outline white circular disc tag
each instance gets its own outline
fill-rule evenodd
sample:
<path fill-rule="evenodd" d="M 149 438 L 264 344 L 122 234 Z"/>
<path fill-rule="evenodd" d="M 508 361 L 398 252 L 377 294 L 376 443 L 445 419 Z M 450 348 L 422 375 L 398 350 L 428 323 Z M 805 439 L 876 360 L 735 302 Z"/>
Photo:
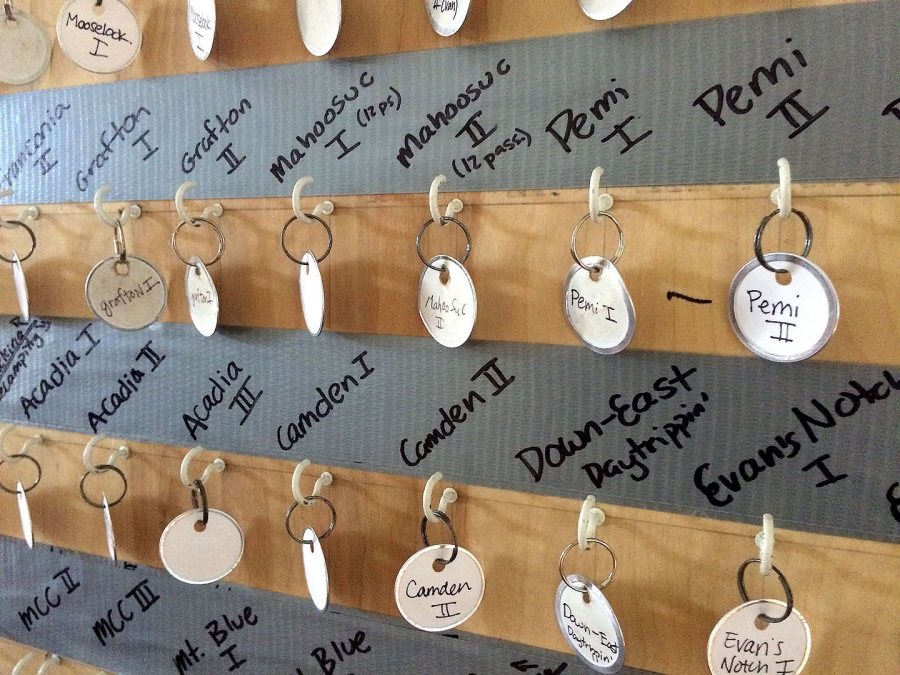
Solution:
<path fill-rule="evenodd" d="M 577 587 L 584 586 L 590 598 L 589 602 L 585 602 L 583 593 L 578 592 L 561 582 L 557 590 L 555 608 L 558 625 L 565 639 L 578 657 L 594 671 L 602 673 L 618 673 L 624 665 L 625 657 L 624 640 L 620 625 L 612 608 L 600 590 L 589 580 L 577 574 L 571 574 L 567 576 L 568 581 Z"/>
<path fill-rule="evenodd" d="M 97 264 L 88 275 L 85 285 L 85 295 L 88 306 L 100 320 L 120 330 L 137 330 L 147 327 L 156 321 L 166 304 L 167 293 L 165 284 L 158 270 L 144 259 L 129 255 L 125 264 L 120 264 L 117 256 L 110 257 Z"/>
<path fill-rule="evenodd" d="M 16 252 L 14 250 L 13 255 L 13 277 L 17 300 L 21 317 L 27 322 L 30 318 L 29 298 L 27 286 L 23 268 Z"/>
<path fill-rule="evenodd" d="M 484 592 L 484 572 L 478 560 L 466 549 L 459 547 L 456 559 L 439 572 L 434 570 L 433 565 L 437 559 L 449 559 L 454 547 L 449 544 L 440 544 L 427 547 L 415 553 L 402 565 L 395 582 L 395 601 L 402 616 L 413 626 L 423 631 L 438 632 L 458 626 L 472 616 L 479 606 Z"/>
<path fill-rule="evenodd" d="M 0 12 L 0 82 L 15 85 L 24 85 L 37 79 L 48 69 L 52 51 L 52 45 L 44 27 L 30 15 L 19 10 L 12 10 L 16 21 L 8 21 L 4 13 Z"/>
<path fill-rule="evenodd" d="M 63 6 L 57 21 L 57 34 L 59 43 L 64 53 L 78 65 L 86 70 L 97 73 L 110 73 L 122 70 L 132 63 L 140 50 L 142 39 L 140 25 L 133 11 L 120 0 L 105 0 L 98 7 L 96 0 L 72 0 Z"/>
<path fill-rule="evenodd" d="M 112 561 L 117 561 L 117 551 L 116 542 L 111 515 L 111 510 L 106 496 L 104 492 L 102 500 L 102 512 L 109 556 Z"/>
<path fill-rule="evenodd" d="M 16 490 L 18 507 L 20 516 L 20 521 L 24 538 L 28 547 L 33 549 L 33 526 L 28 503 L 27 496 L 21 481 L 18 481 Z"/>
<path fill-rule="evenodd" d="M 190 316 L 195 327 L 203 336 L 208 337 L 215 333 L 219 312 L 219 300 L 215 285 L 207 268 L 199 257 L 193 256 L 185 272 L 185 290 Z"/>
<path fill-rule="evenodd" d="M 735 333 L 742 343 L 754 353 L 766 359 L 781 362 L 799 361 L 814 355 L 824 347 L 834 334 L 839 316 L 839 303 L 835 289 L 824 272 L 817 266 L 804 257 L 789 253 L 772 253 L 764 256 L 765 261 L 776 269 L 785 269 L 791 274 L 789 285 L 780 285 L 775 274 L 767 270 L 754 258 L 737 273 L 730 288 L 729 317 Z"/>
<path fill-rule="evenodd" d="M 761 630 L 756 626 L 757 617 L 762 614 L 773 617 L 782 616 L 786 608 L 786 602 L 774 600 L 754 600 L 745 603 L 727 613 L 717 624 L 710 635 L 707 652 L 708 665 L 713 675 L 729 673 L 786 673 L 796 675 L 804 669 L 809 655 L 811 640 L 808 624 L 799 612 L 794 608 L 788 618 L 781 622 L 771 624 L 760 622 L 765 628 Z"/>
<path fill-rule="evenodd" d="M 452 348 L 459 347 L 467 341 L 471 334 L 475 324 L 477 309 L 477 302 L 474 284 L 468 272 L 460 262 L 449 256 L 439 255 L 429 259 L 429 264 L 439 268 L 443 267 L 450 274 L 446 284 L 441 281 L 442 271 L 425 266 L 420 277 L 418 300 L 420 317 L 431 336 L 443 346 Z"/>
<path fill-rule="evenodd" d="M 306 251 L 301 258 L 302 263 L 299 272 L 299 282 L 301 309 L 308 331 L 314 336 L 318 336 L 323 328 L 325 309 L 325 296 L 323 280 L 315 255 L 310 251 Z"/>
<path fill-rule="evenodd" d="M 596 20 L 606 20 L 616 16 L 629 6 L 632 0 L 579 0 L 579 4 L 583 12 L 590 18 Z"/>
<path fill-rule="evenodd" d="M 185 512 L 176 517 L 167 525 L 160 539 L 160 556 L 164 566 L 171 575 L 180 581 L 191 584 L 206 584 L 218 581 L 235 569 L 241 559 L 244 546 L 243 533 L 239 525 L 230 515 L 215 509 L 209 509 L 207 526 L 201 531 L 196 530 L 195 525 L 202 522 L 203 511 L 198 507 Z"/>
<path fill-rule="evenodd" d="M 572 266 L 566 278 L 564 304 L 564 311 L 567 321 L 588 348 L 600 354 L 614 354 L 626 348 L 633 338 L 635 327 L 635 315 L 633 303 L 623 280 L 616 267 L 608 259 L 598 256 L 590 256 L 580 260 L 588 268 L 600 267 L 601 273 L 597 280 L 592 279 L 591 273 L 577 264 Z"/>
<path fill-rule="evenodd" d="M 189 0 L 187 16 L 189 40 L 194 54 L 199 60 L 204 61 L 208 59 L 213 47 L 216 29 L 216 0 Z"/>
<path fill-rule="evenodd" d="M 297 9 L 299 26 L 302 39 L 308 51 L 315 56 L 323 56 L 331 50 L 336 41 L 340 31 L 342 16 L 342 5 L 341 0 L 297 0 Z"/>
<path fill-rule="evenodd" d="M 329 602 L 329 580 L 327 566 L 320 539 L 312 528 L 306 528 L 302 536 L 303 541 L 312 543 L 302 543 L 302 558 L 306 583 L 311 599 L 318 610 L 323 612 L 327 610 Z"/>
<path fill-rule="evenodd" d="M 462 26 L 469 10 L 470 0 L 425 0 L 425 6 L 432 26 L 436 33 L 445 37 L 455 34 Z"/>

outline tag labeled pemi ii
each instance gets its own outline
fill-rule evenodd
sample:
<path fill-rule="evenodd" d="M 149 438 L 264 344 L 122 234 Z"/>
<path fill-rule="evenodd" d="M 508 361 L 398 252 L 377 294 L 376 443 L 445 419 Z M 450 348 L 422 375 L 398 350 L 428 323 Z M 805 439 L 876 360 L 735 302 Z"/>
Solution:
<path fill-rule="evenodd" d="M 14 20 L 8 20 L 5 14 L 0 13 L 0 82 L 15 85 L 27 84 L 39 78 L 47 69 L 50 62 L 52 47 L 50 40 L 43 26 L 29 14 L 16 9 L 10 9 Z"/>
<path fill-rule="evenodd" d="M 467 341 L 474 328 L 477 310 L 477 302 L 474 284 L 463 264 L 450 256 L 438 255 L 429 260 L 420 277 L 418 300 L 420 316 L 430 335 L 443 346 L 452 348 L 459 347 Z"/>
<path fill-rule="evenodd" d="M 584 592 L 578 592 L 562 581 L 558 587 L 555 606 L 557 622 L 565 639 L 578 657 L 593 670 L 600 673 L 618 673 L 624 665 L 625 657 L 624 641 L 622 631 L 614 611 L 600 590 L 591 581 L 577 574 L 571 574 L 566 578 L 573 586 L 585 588 Z"/>
<path fill-rule="evenodd" d="M 134 61 L 141 47 L 142 37 L 140 26 L 134 12 L 120 0 L 72 0 L 63 6 L 57 21 L 57 37 L 63 52 L 79 66 L 89 71 L 97 73 L 110 73 L 122 70 Z"/>
<path fill-rule="evenodd" d="M 85 295 L 88 306 L 101 321 L 119 330 L 137 330 L 147 327 L 156 321 L 166 304 L 167 293 L 165 284 L 158 270 L 144 259 L 129 255 L 123 262 L 116 256 L 103 260 L 91 270 L 85 284 Z"/>
<path fill-rule="evenodd" d="M 635 328 L 635 314 L 632 300 L 621 276 L 611 260 L 598 256 L 591 256 L 581 259 L 581 265 L 574 264 L 566 277 L 564 305 L 564 312 L 568 323 L 589 349 L 599 354 L 613 354 L 624 350 L 632 340 Z"/>

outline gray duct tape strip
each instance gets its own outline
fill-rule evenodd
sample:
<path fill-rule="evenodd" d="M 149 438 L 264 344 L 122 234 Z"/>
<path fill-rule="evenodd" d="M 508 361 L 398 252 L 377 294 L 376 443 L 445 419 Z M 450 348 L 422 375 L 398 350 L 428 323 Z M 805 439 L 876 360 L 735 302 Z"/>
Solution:
<path fill-rule="evenodd" d="M 900 46 L 894 2 L 869 2 L 490 45 L 123 82 L 11 95 L 0 98 L 0 189 L 13 188 L 15 203 L 90 201 L 98 187 L 109 182 L 117 199 L 170 200 L 182 180 L 198 181 L 197 197 L 288 196 L 296 179 L 313 174 L 320 195 L 425 192 L 436 174 L 451 176 L 453 190 L 479 190 L 584 187 L 593 166 L 604 165 L 608 185 L 646 185 L 777 182 L 776 158 L 788 156 L 798 181 L 894 179 L 900 174 L 898 59 Z"/>
<path fill-rule="evenodd" d="M 237 586 L 189 586 L 156 569 L 115 565 L 103 559 L 40 546 L 30 552 L 21 541 L 0 536 L 0 633 L 10 639 L 122 674 L 188 673 L 197 675 L 230 672 L 253 674 L 342 675 L 346 673 L 389 673 L 398 675 L 532 673 L 587 674 L 590 670 L 578 664 L 576 656 L 462 633 L 450 636 L 428 634 L 411 629 L 400 620 L 341 608 L 320 615 L 308 600 Z M 625 675 L 638 675 L 649 672 L 625 667 Z M 548 612 L 552 612 L 552 593 L 548 593 Z"/>
<path fill-rule="evenodd" d="M 757 359 L 628 351 L 604 358 L 584 348 L 478 342 L 450 351 L 429 339 L 366 335 L 323 334 L 316 339 L 299 330 L 227 329 L 203 339 L 191 325 L 161 324 L 136 333 L 122 333 L 96 322 L 13 319 L 0 330 L 0 420 L 191 447 L 195 444 L 240 453 L 421 476 L 440 470 L 453 482 L 479 484 L 579 498 L 594 492 L 600 501 L 756 523 L 764 512 L 776 514 L 780 527 L 895 541 L 900 537 L 900 502 L 897 419 L 900 412 L 900 368 L 828 363 L 777 364 Z"/>

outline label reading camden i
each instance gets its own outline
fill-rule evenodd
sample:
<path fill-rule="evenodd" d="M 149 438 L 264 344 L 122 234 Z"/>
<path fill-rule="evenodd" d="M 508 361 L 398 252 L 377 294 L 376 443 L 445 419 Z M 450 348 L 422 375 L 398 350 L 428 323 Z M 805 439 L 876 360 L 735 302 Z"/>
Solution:
<path fill-rule="evenodd" d="M 28 14 L 19 10 L 13 10 L 14 21 L 7 20 L 5 16 L 0 13 L 0 82 L 15 85 L 27 84 L 39 78 L 46 70 L 50 62 L 52 47 L 49 37 L 41 24 Z"/>
<path fill-rule="evenodd" d="M 609 603 L 598 588 L 586 578 L 576 574 L 570 574 L 567 578 L 570 583 L 577 588 L 584 587 L 588 597 L 587 602 L 583 592 L 578 592 L 561 581 L 557 591 L 555 607 L 557 622 L 564 637 L 579 658 L 594 670 L 601 673 L 618 673 L 624 665 L 625 655 L 623 635 L 618 620 Z"/>
<path fill-rule="evenodd" d="M 600 354 L 613 354 L 625 349 L 633 337 L 635 326 L 635 314 L 632 300 L 621 276 L 615 266 L 607 259 L 597 255 L 580 259 L 583 266 L 574 264 L 567 275 L 565 289 L 564 310 L 567 321 L 589 349 Z M 599 277 L 594 273 L 587 271 L 599 267 Z"/>
<path fill-rule="evenodd" d="M 84 69 L 98 73 L 110 73 L 120 71 L 132 63 L 140 50 L 142 39 L 141 31 L 137 18 L 130 8 L 119 0 L 103 0 L 102 4 L 94 0 L 72 0 L 62 8 L 57 21 L 57 33 L 60 46 L 67 56 Z"/>
<path fill-rule="evenodd" d="M 216 0 L 189 0 L 187 10 L 188 31 L 190 43 L 195 56 L 201 60 L 207 60 L 212 50 L 216 29 Z"/>
<path fill-rule="evenodd" d="M 185 292 L 191 319 L 195 327 L 203 336 L 208 337 L 214 334 L 216 329 L 219 311 L 219 301 L 217 291 L 212 278 L 206 266 L 198 257 L 194 256 L 190 260 L 185 272 Z"/>
<path fill-rule="evenodd" d="M 804 257 L 789 253 L 772 253 L 764 256 L 765 261 L 776 270 L 785 269 L 790 276 L 789 283 L 782 285 L 775 273 L 766 269 L 754 258 L 738 272 L 730 288 L 730 319 L 736 335 L 748 349 L 760 356 L 773 361 L 786 362 L 803 360 L 815 354 L 825 346 L 835 331 L 839 315 L 839 303 L 834 287 L 823 271 Z"/>
<path fill-rule="evenodd" d="M 420 317 L 431 336 L 443 346 L 454 348 L 462 345 L 467 341 L 474 327 L 477 308 L 475 288 L 470 276 L 462 264 L 451 256 L 439 255 L 428 261 L 432 267 L 426 266 L 421 273 L 418 296 Z"/>
<path fill-rule="evenodd" d="M 125 262 L 121 262 L 116 255 L 99 262 L 89 274 L 85 284 L 85 295 L 88 306 L 99 319 L 120 330 L 139 330 L 154 323 L 165 306 L 167 294 L 165 284 L 158 270 L 145 260 L 135 256 L 128 256 Z"/>

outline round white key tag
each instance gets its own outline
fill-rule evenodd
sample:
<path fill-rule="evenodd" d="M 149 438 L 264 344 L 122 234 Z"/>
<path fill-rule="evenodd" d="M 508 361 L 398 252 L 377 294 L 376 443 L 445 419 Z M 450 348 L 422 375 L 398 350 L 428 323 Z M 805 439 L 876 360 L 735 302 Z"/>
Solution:
<path fill-rule="evenodd" d="M 633 338 L 635 327 L 635 315 L 633 303 L 621 275 L 611 261 L 601 256 L 590 256 L 581 259 L 581 265 L 573 265 L 566 278 L 564 303 L 564 310 L 567 321 L 586 346 L 594 352 L 602 354 L 614 354 L 626 348 Z M 599 275 L 595 280 L 596 273 L 592 273 L 593 268 L 599 268 Z"/>
<path fill-rule="evenodd" d="M 473 615 L 480 605 L 484 591 L 484 574 L 481 565 L 472 553 L 458 546 L 456 558 L 447 565 L 434 564 L 439 560 L 448 560 L 454 549 L 451 544 L 439 544 L 427 547 L 415 553 L 402 565 L 395 582 L 395 600 L 401 615 L 413 626 L 423 631 L 436 632 L 447 630 L 461 624 Z M 435 567 L 442 568 L 438 572 Z"/>
<path fill-rule="evenodd" d="M 299 272 L 299 282 L 301 309 L 305 323 L 309 332 L 317 337 L 323 329 L 325 310 L 325 296 L 323 280 L 317 260 L 312 251 L 306 251 L 302 257 Z"/>
<path fill-rule="evenodd" d="M 30 319 L 29 296 L 24 271 L 17 253 L 13 251 L 13 277 L 15 290 L 21 317 L 26 321 Z"/>
<path fill-rule="evenodd" d="M 208 522 L 203 525 L 203 509 L 197 508 L 185 512 L 176 517 L 167 525 L 160 539 L 160 557 L 167 571 L 178 580 L 191 584 L 207 584 L 220 580 L 236 568 L 242 557 L 244 545 L 244 535 L 239 525 L 230 515 L 215 509 L 208 509 Z"/>
<path fill-rule="evenodd" d="M 322 56 L 328 53 L 334 45 L 340 32 L 342 16 L 342 5 L 341 0 L 297 0 L 297 10 L 299 26 L 302 39 L 308 51 L 315 56 Z"/>
<path fill-rule="evenodd" d="M 721 619 L 712 631 L 708 643 L 707 655 L 710 672 L 714 675 L 723 675 L 727 673 L 783 673 L 793 675 L 800 673 L 805 667 L 810 651 L 811 638 L 808 624 L 795 607 L 784 621 L 770 624 L 759 619 L 760 615 L 775 617 L 784 615 L 787 605 L 784 601 L 759 599 L 746 602 L 732 610 Z"/>
<path fill-rule="evenodd" d="M 470 0 L 425 0 L 425 6 L 432 26 L 436 33 L 445 37 L 455 34 L 462 26 L 469 10 Z"/>
<path fill-rule="evenodd" d="M 623 666 L 625 659 L 624 639 L 620 625 L 612 608 L 597 586 L 581 575 L 571 574 L 566 579 L 577 588 L 584 588 L 584 592 L 578 592 L 562 581 L 558 587 L 555 606 L 557 623 L 564 637 L 577 656 L 594 671 L 602 673 L 618 673 Z"/>
<path fill-rule="evenodd" d="M 5 14 L 0 12 L 0 82 L 15 85 L 23 85 L 32 82 L 42 76 L 49 66 L 53 46 L 44 27 L 30 15 L 20 10 L 12 9 L 13 21 Z"/>
<path fill-rule="evenodd" d="M 590 18 L 596 20 L 606 20 L 616 16 L 626 9 L 631 4 L 631 0 L 579 0 L 579 4 L 583 12 Z"/>
<path fill-rule="evenodd" d="M 110 73 L 122 70 L 134 61 L 141 47 L 142 37 L 140 25 L 133 11 L 120 0 L 103 0 L 98 4 L 97 0 L 71 0 L 63 6 L 57 21 L 57 34 L 60 45 L 65 54 L 82 68 L 95 73 Z"/>
<path fill-rule="evenodd" d="M 194 54 L 199 60 L 204 61 L 208 59 L 213 47 L 216 29 L 216 0 L 189 0 L 187 16 L 189 40 Z"/>
<path fill-rule="evenodd" d="M 24 538 L 28 547 L 33 549 L 33 526 L 27 499 L 26 491 L 22 485 L 21 481 L 17 481 L 16 491 L 18 507 L 20 516 L 20 521 Z"/>
<path fill-rule="evenodd" d="M 123 263 L 115 256 L 103 260 L 90 271 L 85 286 L 85 295 L 88 306 L 100 320 L 120 330 L 137 330 L 147 327 L 156 321 L 166 304 L 167 292 L 165 284 L 158 270 L 145 259 L 129 255 Z"/>
<path fill-rule="evenodd" d="M 455 348 L 465 343 L 472 333 L 475 323 L 477 311 L 477 300 L 474 284 L 463 264 L 450 256 L 439 255 L 430 259 L 421 273 L 418 296 L 420 317 L 429 333 L 437 342 L 446 347 Z"/>
<path fill-rule="evenodd" d="M 327 565 L 320 539 L 313 529 L 308 527 L 303 531 L 302 557 L 304 572 L 307 586 L 311 599 L 318 610 L 323 612 L 327 610 L 329 602 L 329 579 Z"/>
<path fill-rule="evenodd" d="M 789 253 L 770 253 L 762 257 L 773 269 L 786 270 L 790 278 L 789 283 L 782 285 L 777 274 L 764 268 L 758 259 L 751 260 L 736 275 L 731 285 L 729 303 L 731 324 L 738 338 L 751 351 L 765 359 L 781 362 L 799 361 L 811 357 L 824 347 L 835 332 L 839 316 L 839 303 L 835 289 L 824 272 L 805 257 Z"/>
<path fill-rule="evenodd" d="M 219 312 L 219 301 L 217 291 L 213 280 L 207 268 L 198 256 L 193 256 L 185 271 L 185 288 L 190 317 L 195 327 L 202 336 L 209 337 L 215 333 Z"/>

